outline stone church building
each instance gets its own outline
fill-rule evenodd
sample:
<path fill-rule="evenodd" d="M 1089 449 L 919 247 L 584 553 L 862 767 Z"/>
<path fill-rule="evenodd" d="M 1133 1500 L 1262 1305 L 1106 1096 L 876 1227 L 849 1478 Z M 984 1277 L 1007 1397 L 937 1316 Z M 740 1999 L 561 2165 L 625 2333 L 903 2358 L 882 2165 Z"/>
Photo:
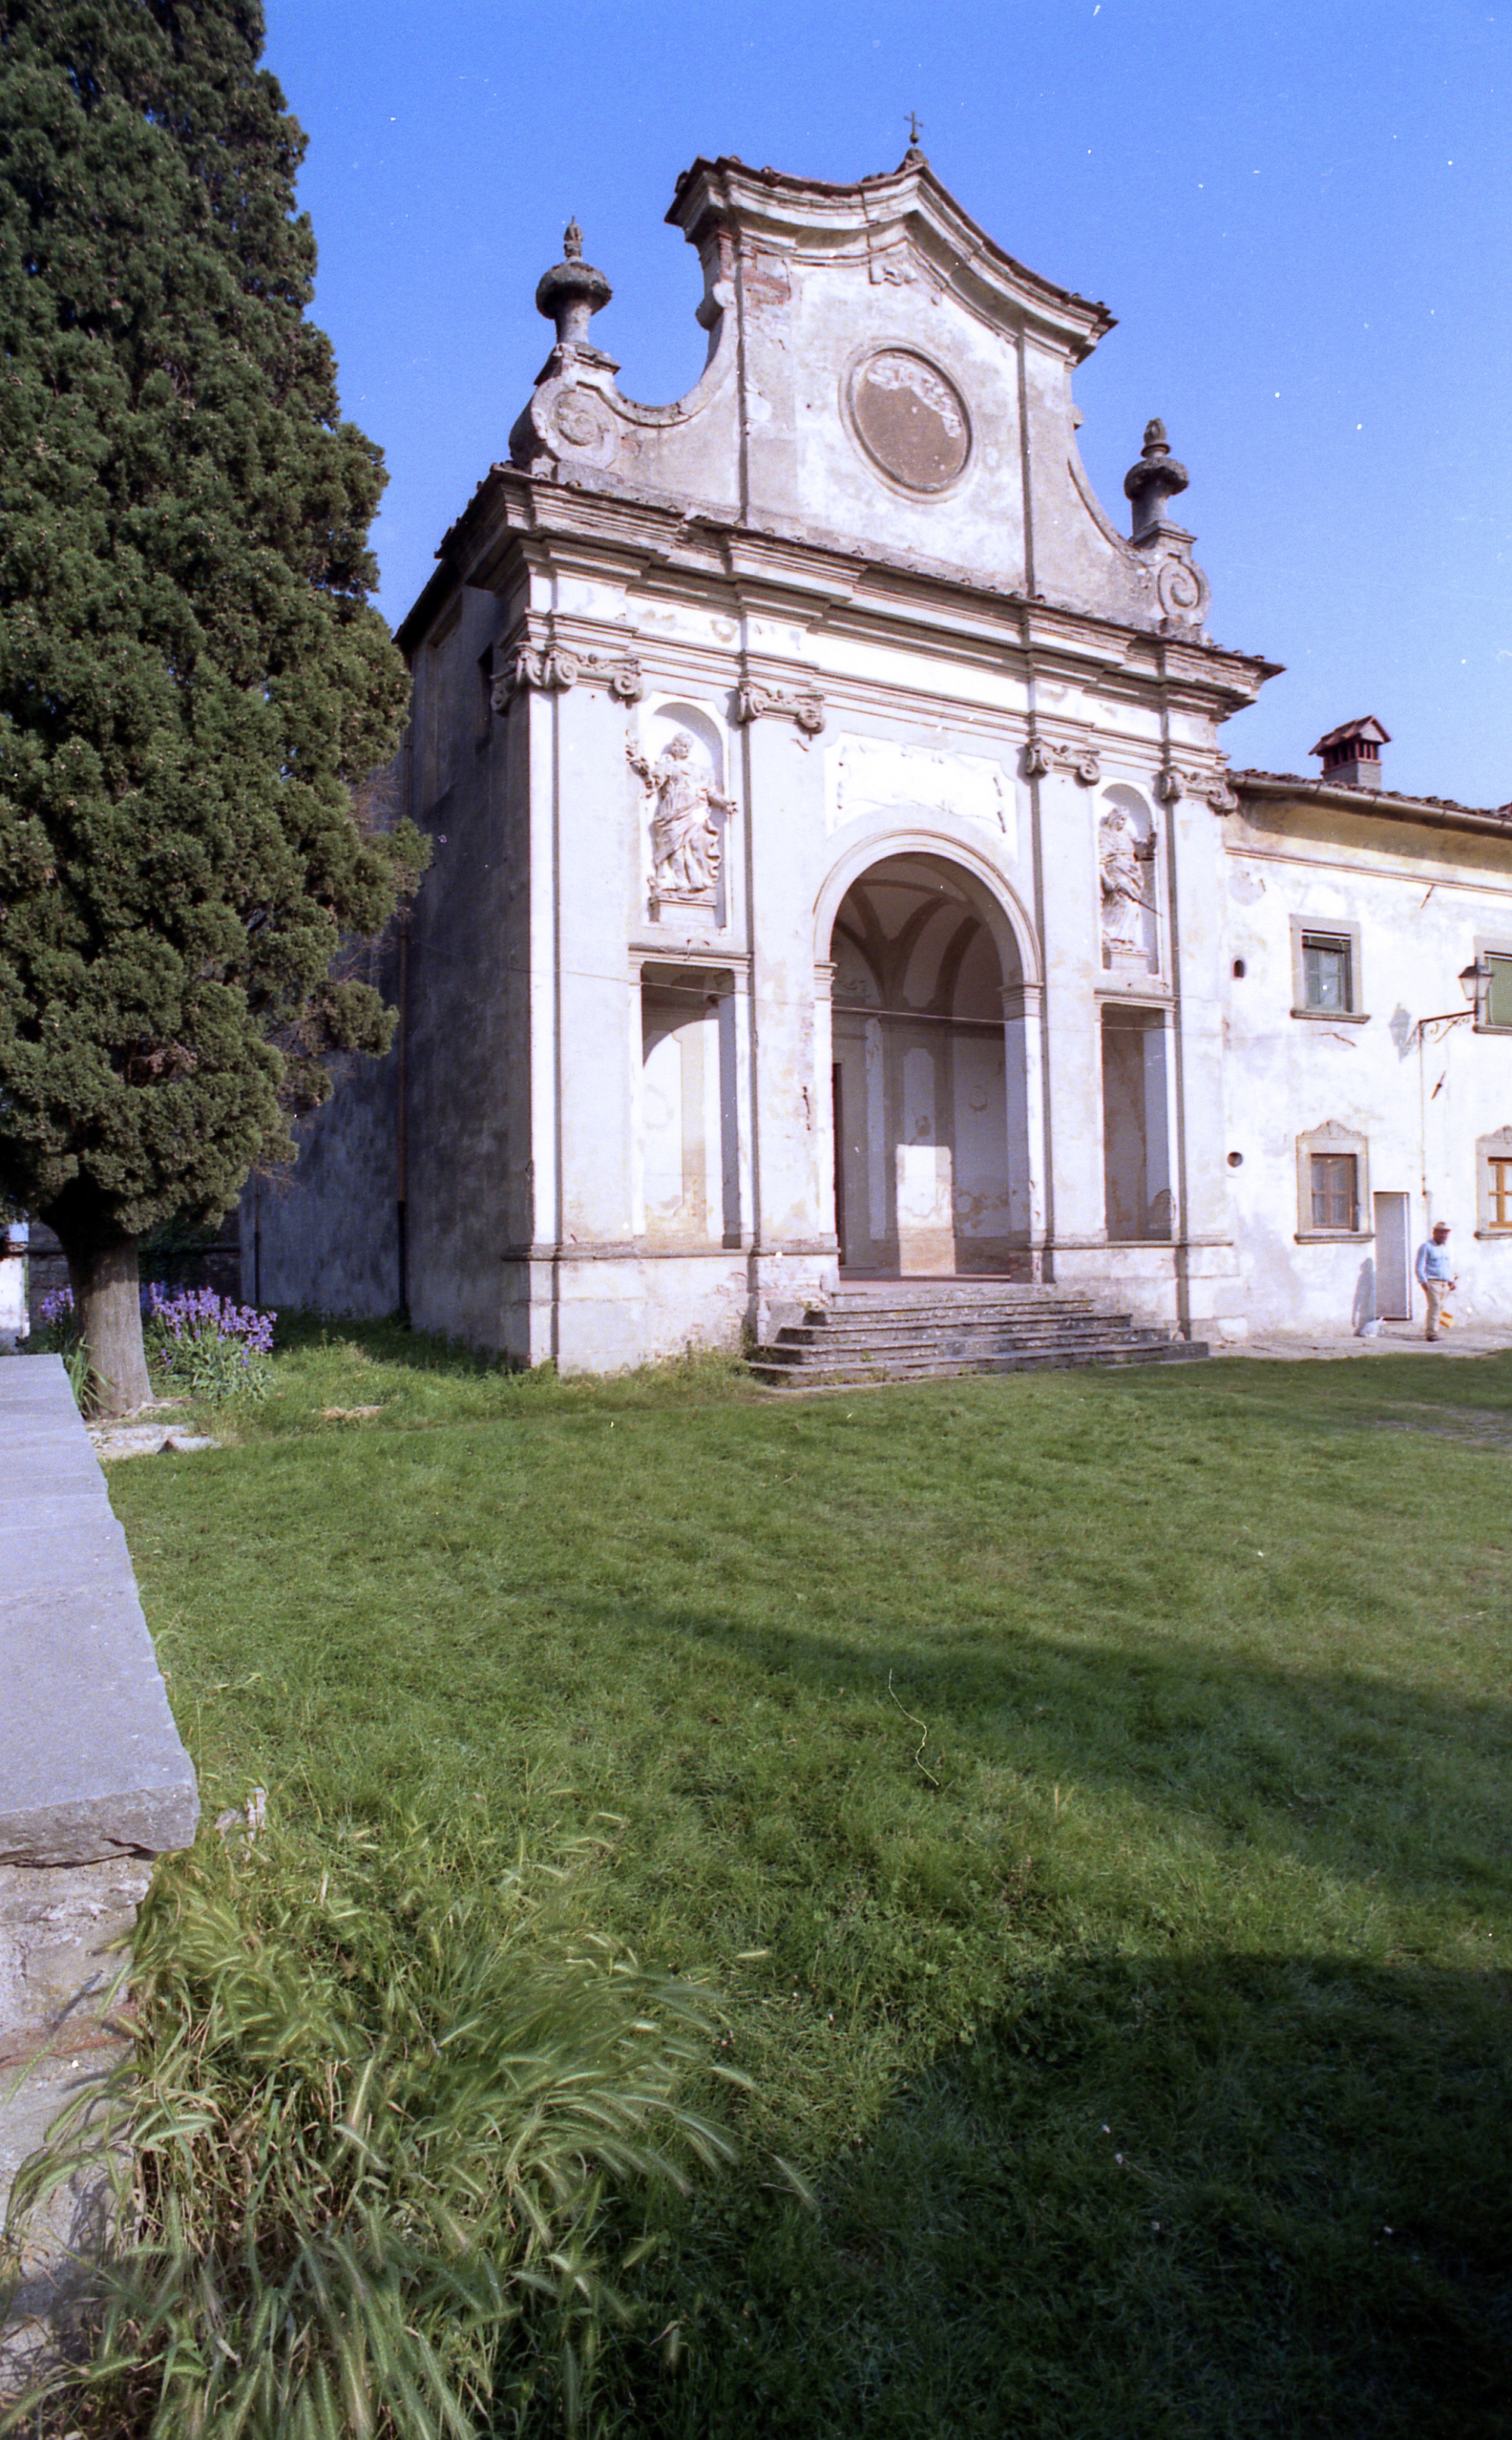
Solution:
<path fill-rule="evenodd" d="M 624 397 L 591 323 L 611 294 L 574 229 L 536 296 L 557 337 L 507 446 L 439 547 L 436 571 L 400 630 L 416 690 L 395 798 L 432 836 L 435 860 L 386 971 L 402 1020 L 390 1058 L 343 1081 L 287 1182 L 259 1181 L 242 1211 L 244 1291 L 263 1302 L 388 1313 L 528 1361 L 603 1371 L 756 1331 L 863 1278 L 1006 1279 L 1091 1294 L 1169 1334 L 1220 1342 L 1249 1330 L 1414 1314 L 1409 1251 L 1435 1217 L 1453 1224 L 1466 1315 L 1512 1321 L 1512 814 L 1395 797 L 1384 784 L 1381 723 L 1357 719 L 1321 742 L 1322 780 L 1231 772 L 1218 735 L 1276 666 L 1213 641 L 1207 583 L 1176 510 L 1188 477 L 1151 422 L 1114 515 L 1095 497 L 1078 455 L 1074 377 L 1112 317 L 1016 262 L 968 217 L 915 149 L 895 172 L 839 187 L 700 158 L 680 179 L 668 217 L 699 252 L 708 362 L 688 396 L 655 407 Z"/>

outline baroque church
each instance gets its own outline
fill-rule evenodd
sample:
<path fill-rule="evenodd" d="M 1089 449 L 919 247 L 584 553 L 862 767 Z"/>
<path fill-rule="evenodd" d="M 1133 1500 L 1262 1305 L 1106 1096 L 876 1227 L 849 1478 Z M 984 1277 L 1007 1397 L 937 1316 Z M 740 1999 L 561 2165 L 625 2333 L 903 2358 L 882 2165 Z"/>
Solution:
<path fill-rule="evenodd" d="M 436 570 L 400 632 L 414 675 L 413 721 L 391 793 L 433 840 L 433 864 L 385 968 L 401 1020 L 389 1058 L 348 1077 L 311 1124 L 291 1177 L 250 1188 L 241 1223 L 244 1292 L 259 1302 L 389 1313 L 525 1362 L 600 1372 L 778 1328 L 868 1282 L 1016 1283 L 1118 1308 L 1172 1347 L 1421 1314 L 1411 1249 L 1436 1219 L 1452 1224 L 1465 1318 L 1512 1321 L 1512 814 L 1391 794 L 1379 719 L 1353 719 L 1319 742 L 1320 778 L 1231 770 L 1218 733 L 1277 668 L 1213 640 L 1209 586 L 1176 507 L 1189 481 L 1159 421 L 1148 423 L 1115 515 L 1095 497 L 1078 454 L 1075 375 L 1112 316 L 1019 264 L 965 214 L 915 147 L 895 172 L 840 187 L 701 158 L 679 179 L 668 217 L 699 253 L 708 361 L 694 389 L 669 406 L 632 402 L 591 331 L 612 290 L 574 228 L 536 295 L 556 339 L 507 444 L 438 548 Z"/>

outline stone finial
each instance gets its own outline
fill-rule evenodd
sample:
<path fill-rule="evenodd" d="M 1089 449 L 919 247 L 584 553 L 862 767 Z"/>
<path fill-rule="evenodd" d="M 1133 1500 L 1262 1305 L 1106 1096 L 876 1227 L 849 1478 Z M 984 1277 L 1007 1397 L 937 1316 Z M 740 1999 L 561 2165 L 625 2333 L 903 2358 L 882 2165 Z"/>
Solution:
<path fill-rule="evenodd" d="M 1171 457 L 1165 423 L 1157 417 L 1147 424 L 1140 460 L 1127 473 L 1123 489 L 1133 505 L 1133 539 L 1137 541 L 1164 521 L 1166 500 L 1188 488 L 1189 477 L 1185 467 Z"/>
<path fill-rule="evenodd" d="M 588 327 L 591 316 L 610 302 L 614 291 L 604 274 L 582 260 L 583 235 L 574 217 L 564 232 L 564 259 L 543 275 L 536 292 L 537 311 L 556 323 L 558 348 L 580 350 L 588 346 Z"/>

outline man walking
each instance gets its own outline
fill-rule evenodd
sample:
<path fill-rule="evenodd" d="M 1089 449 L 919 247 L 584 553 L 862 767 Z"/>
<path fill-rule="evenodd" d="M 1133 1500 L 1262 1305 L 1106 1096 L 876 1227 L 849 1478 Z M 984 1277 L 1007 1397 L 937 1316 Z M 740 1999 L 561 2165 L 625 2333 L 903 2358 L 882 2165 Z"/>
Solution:
<path fill-rule="evenodd" d="M 1438 1222 L 1433 1227 L 1431 1237 L 1419 1247 L 1415 1263 L 1416 1277 L 1424 1291 L 1427 1304 L 1426 1338 L 1431 1342 L 1438 1338 L 1440 1316 L 1445 1297 L 1456 1283 L 1447 1243 L 1450 1232 L 1448 1223 Z"/>

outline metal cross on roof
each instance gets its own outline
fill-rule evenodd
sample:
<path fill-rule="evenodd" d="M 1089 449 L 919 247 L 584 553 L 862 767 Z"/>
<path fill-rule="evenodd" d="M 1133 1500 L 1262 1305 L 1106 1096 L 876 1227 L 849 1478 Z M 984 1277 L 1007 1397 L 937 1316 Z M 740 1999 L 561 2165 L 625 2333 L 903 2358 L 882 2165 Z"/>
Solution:
<path fill-rule="evenodd" d="M 920 135 L 922 131 L 916 113 L 912 111 L 907 115 L 910 130 L 911 149 L 917 149 Z"/>

